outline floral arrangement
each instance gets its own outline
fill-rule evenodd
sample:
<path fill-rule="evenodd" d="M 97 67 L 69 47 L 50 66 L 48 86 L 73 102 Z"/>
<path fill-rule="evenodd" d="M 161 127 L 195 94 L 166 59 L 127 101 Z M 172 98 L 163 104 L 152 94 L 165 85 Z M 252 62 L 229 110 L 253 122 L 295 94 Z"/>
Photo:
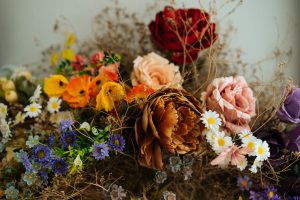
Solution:
<path fill-rule="evenodd" d="M 75 51 L 76 37 L 73 33 L 68 34 L 63 50 L 53 52 L 49 60 L 53 72 L 37 81 L 30 71 L 22 69 L 0 79 L 0 129 L 1 133 L 0 152 L 0 199 L 96 199 L 190 199 L 210 198 L 219 199 L 300 199 L 299 171 L 300 131 L 300 89 L 290 84 L 286 88 L 279 103 L 261 114 L 257 93 L 249 85 L 243 76 L 231 74 L 203 82 L 203 87 L 186 87 L 190 80 L 197 81 L 199 77 L 186 74 L 187 70 L 192 71 L 196 65 L 204 67 L 200 52 L 213 51 L 220 37 L 216 30 L 216 25 L 206 11 L 197 8 L 185 9 L 168 6 L 156 14 L 155 19 L 148 25 L 151 41 L 158 50 L 136 55 L 131 63 L 130 71 L 123 70 L 123 62 L 128 62 L 122 55 L 111 51 L 97 50 L 92 53 Z M 234 189 L 222 193 L 214 192 L 217 188 L 219 182 L 221 188 L 228 183 Z"/>

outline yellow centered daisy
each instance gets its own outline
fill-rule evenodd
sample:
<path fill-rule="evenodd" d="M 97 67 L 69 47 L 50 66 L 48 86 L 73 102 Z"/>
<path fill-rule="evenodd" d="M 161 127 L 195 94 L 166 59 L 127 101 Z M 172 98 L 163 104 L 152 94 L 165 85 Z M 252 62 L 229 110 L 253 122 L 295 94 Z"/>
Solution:
<path fill-rule="evenodd" d="M 223 138 L 219 138 L 218 141 L 218 145 L 220 146 L 224 146 L 225 142 Z"/>
<path fill-rule="evenodd" d="M 261 146 L 259 147 L 258 148 L 258 154 L 261 155 L 264 153 L 264 150 L 262 146 Z"/>
<path fill-rule="evenodd" d="M 251 150 L 253 150 L 255 145 L 253 141 L 250 141 L 247 145 L 247 147 Z"/>
<path fill-rule="evenodd" d="M 214 125 L 215 123 L 215 119 L 210 117 L 210 118 L 207 119 L 208 124 L 210 125 Z"/>
<path fill-rule="evenodd" d="M 57 102 L 53 102 L 52 104 L 52 108 L 55 109 L 59 108 L 58 107 L 58 103 Z"/>
<path fill-rule="evenodd" d="M 30 106 L 29 110 L 30 112 L 34 112 L 38 109 L 34 106 Z"/>

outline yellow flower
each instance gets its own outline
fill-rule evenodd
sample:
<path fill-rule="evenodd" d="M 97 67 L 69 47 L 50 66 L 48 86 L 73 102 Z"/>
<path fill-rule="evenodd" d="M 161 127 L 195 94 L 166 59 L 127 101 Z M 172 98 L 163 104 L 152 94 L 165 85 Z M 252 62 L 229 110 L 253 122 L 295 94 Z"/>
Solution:
<path fill-rule="evenodd" d="M 125 94 L 125 92 L 123 87 L 121 84 L 114 82 L 108 82 L 104 83 L 99 93 L 96 98 L 96 108 L 97 110 L 101 110 L 103 109 L 107 112 L 112 110 L 114 107 L 114 103 L 115 101 L 119 101 L 124 98 Z"/>
<path fill-rule="evenodd" d="M 74 33 L 70 33 L 68 36 L 67 41 L 66 39 L 65 45 L 68 47 L 72 46 L 75 42 L 76 38 Z"/>
<path fill-rule="evenodd" d="M 45 78 L 44 83 L 44 92 L 50 97 L 59 97 L 64 93 L 69 82 L 68 81 L 64 76 L 60 75 L 52 75 L 51 77 L 47 78 Z"/>
<path fill-rule="evenodd" d="M 63 50 L 62 50 L 61 54 L 62 58 L 70 61 L 74 60 L 75 56 L 74 50 L 71 48 L 67 48 Z"/>
<path fill-rule="evenodd" d="M 53 66 L 55 66 L 58 62 L 58 53 L 56 52 L 54 52 L 51 57 L 50 65 Z"/>

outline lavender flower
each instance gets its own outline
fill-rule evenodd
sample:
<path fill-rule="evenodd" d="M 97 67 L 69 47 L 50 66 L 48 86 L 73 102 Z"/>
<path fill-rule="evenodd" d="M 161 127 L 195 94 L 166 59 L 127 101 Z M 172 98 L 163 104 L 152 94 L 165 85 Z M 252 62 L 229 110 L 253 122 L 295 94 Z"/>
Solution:
<path fill-rule="evenodd" d="M 48 137 L 47 144 L 48 142 L 48 146 L 49 148 L 53 148 L 54 144 L 54 135 L 52 134 Z"/>
<path fill-rule="evenodd" d="M 300 100 L 299 102 L 300 96 L 300 88 L 294 88 L 287 97 L 278 112 L 278 116 L 282 121 L 287 122 L 293 123 L 295 124 L 300 123 Z"/>
<path fill-rule="evenodd" d="M 41 145 L 36 145 L 34 146 L 32 151 L 33 153 L 33 158 L 35 162 L 40 163 L 45 163 L 49 161 L 50 159 L 51 151 L 47 146 L 40 144 Z"/>
<path fill-rule="evenodd" d="M 294 128 L 285 134 L 288 136 L 289 140 L 288 149 L 291 151 L 299 152 L 300 150 L 300 124 L 298 125 Z"/>
<path fill-rule="evenodd" d="M 123 151 L 125 147 L 125 140 L 123 136 L 119 134 L 112 134 L 114 135 L 110 136 L 107 143 L 109 147 L 113 150 L 118 151 Z"/>
<path fill-rule="evenodd" d="M 269 200 L 280 200 L 280 198 L 277 193 L 277 189 L 272 186 L 269 187 L 264 190 L 265 197 Z"/>
<path fill-rule="evenodd" d="M 103 143 L 99 144 L 100 143 L 94 143 L 92 147 L 93 149 L 92 154 L 93 152 L 93 155 L 97 161 L 98 160 L 101 159 L 102 160 L 109 156 L 108 150 L 109 152 L 107 144 Z"/>
<path fill-rule="evenodd" d="M 41 171 L 38 172 L 38 175 L 42 181 L 42 182 L 47 183 L 48 179 L 48 176 L 46 172 L 41 170 Z"/>
<path fill-rule="evenodd" d="M 251 187 L 252 183 L 249 177 L 247 176 L 240 176 L 239 178 L 238 176 L 237 186 L 241 189 L 239 190 L 245 191 L 249 191 L 250 187 Z"/>
<path fill-rule="evenodd" d="M 121 200 L 126 197 L 126 193 L 122 187 L 123 186 L 119 186 L 115 184 L 113 184 L 111 189 L 110 196 L 112 200 Z"/>
<path fill-rule="evenodd" d="M 155 175 L 155 182 L 159 184 L 160 184 L 165 182 L 167 178 L 167 173 L 164 171 L 157 171 Z"/>
<path fill-rule="evenodd" d="M 250 191 L 250 195 L 249 199 L 252 200 L 264 200 L 264 198 L 262 194 L 258 192 L 252 191 Z"/>
<path fill-rule="evenodd" d="M 34 170 L 31 163 L 30 162 L 28 155 L 25 151 L 24 153 L 21 153 L 20 156 L 20 160 L 25 168 L 26 170 L 26 172 L 32 172 Z"/>
<path fill-rule="evenodd" d="M 52 172 L 54 172 L 56 174 L 62 175 L 66 173 L 68 169 L 68 164 L 61 158 L 54 158 L 51 162 L 51 168 Z"/>
<path fill-rule="evenodd" d="M 74 122 L 73 120 L 62 120 L 60 123 L 59 131 L 62 133 L 65 132 L 69 131 L 73 131 L 72 124 L 73 126 Z"/>
<path fill-rule="evenodd" d="M 74 131 L 70 131 L 68 132 L 63 132 L 62 136 L 61 137 L 62 143 L 64 148 L 67 149 L 69 146 L 74 147 L 76 146 L 76 141 L 77 135 Z"/>

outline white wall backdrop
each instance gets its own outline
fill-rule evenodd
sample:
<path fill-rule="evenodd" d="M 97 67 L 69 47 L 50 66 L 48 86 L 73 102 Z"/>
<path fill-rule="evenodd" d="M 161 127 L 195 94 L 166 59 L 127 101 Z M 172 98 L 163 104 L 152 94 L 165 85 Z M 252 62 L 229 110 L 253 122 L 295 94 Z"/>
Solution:
<path fill-rule="evenodd" d="M 73 27 L 79 40 L 91 37 L 92 24 L 92 20 L 102 8 L 113 4 L 111 0 L 53 0 L 49 1 L 43 0 L 0 0 L 0 66 L 6 64 L 31 64 L 40 60 L 40 52 L 51 44 L 54 44 L 62 41 L 62 36 L 53 33 L 53 25 L 57 19 L 66 18 Z M 235 47 L 240 47 L 245 53 L 245 57 L 246 61 L 253 63 L 269 56 L 276 47 L 287 50 L 291 47 L 293 50 L 293 56 L 289 63 L 287 71 L 299 84 L 300 78 L 299 36 L 300 36 L 299 20 L 300 0 L 243 0 L 242 5 L 231 15 L 222 21 L 221 28 L 230 23 L 236 27 L 237 31 L 233 37 L 231 45 Z M 126 6 L 131 12 L 145 12 L 146 5 L 153 4 L 153 1 L 147 0 L 119 0 L 120 6 Z M 262 79 L 267 80 L 270 76 L 276 67 L 275 62 L 270 61 L 263 64 L 263 68 Z M 199 6 L 199 0 L 182 0 L 176 1 L 178 5 L 185 5 L 186 7 Z M 222 12 L 218 13 L 219 18 L 230 9 L 234 7 L 232 3 L 232 6 L 228 5 Z M 210 0 L 200 0 L 201 4 L 207 7 Z M 145 13 L 141 13 L 147 16 L 143 19 L 147 22 L 152 18 Z M 218 3 L 226 1 L 224 0 L 214 0 Z M 163 4 L 169 3 L 165 0 Z"/>

